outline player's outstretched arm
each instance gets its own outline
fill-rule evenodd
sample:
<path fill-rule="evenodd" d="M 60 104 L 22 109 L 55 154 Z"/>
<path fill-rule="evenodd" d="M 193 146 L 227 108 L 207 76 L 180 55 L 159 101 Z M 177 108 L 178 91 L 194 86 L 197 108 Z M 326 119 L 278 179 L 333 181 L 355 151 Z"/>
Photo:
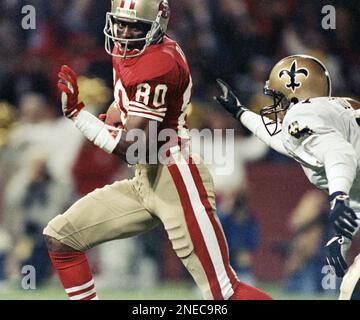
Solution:
<path fill-rule="evenodd" d="M 316 160 L 314 164 L 324 168 L 327 180 L 327 188 L 330 195 L 329 199 L 331 208 L 329 218 L 336 233 L 350 239 L 359 231 L 359 220 L 355 212 L 351 207 L 349 194 L 355 181 L 358 168 L 357 157 L 356 152 L 351 144 L 345 140 L 342 136 L 331 127 L 321 123 L 321 129 L 316 129 L 316 124 L 321 122 L 321 118 L 317 118 L 314 114 L 304 118 L 298 117 L 290 120 L 291 123 L 296 118 L 300 129 L 306 127 L 311 132 L 304 140 L 292 137 L 295 141 L 299 139 L 299 144 L 296 144 L 293 150 L 300 158 L 306 161 L 306 156 L 310 156 Z"/>
<path fill-rule="evenodd" d="M 276 151 L 284 155 L 289 156 L 281 141 L 280 135 L 270 136 L 267 131 L 262 121 L 261 117 L 244 106 L 242 104 L 232 89 L 227 83 L 220 79 L 217 79 L 217 83 L 221 90 L 221 95 L 213 97 L 227 112 L 228 112 L 236 119 L 238 120 L 256 136 L 262 141 L 270 147 Z"/>
<path fill-rule="evenodd" d="M 241 116 L 245 111 L 249 111 L 248 108 L 244 107 L 239 100 L 231 88 L 227 83 L 220 79 L 216 79 L 217 83 L 222 91 L 222 95 L 218 96 L 215 96 L 214 99 L 226 110 L 236 119 L 240 121 Z"/>
<path fill-rule="evenodd" d="M 61 92 L 62 108 L 63 114 L 74 122 L 75 125 L 84 135 L 87 138 L 97 146 L 109 153 L 112 153 L 121 139 L 122 131 L 115 128 L 111 128 L 102 121 L 90 113 L 84 110 L 84 103 L 78 101 L 78 96 L 79 92 L 77 82 L 77 75 L 70 67 L 63 65 L 58 75 L 59 79 L 58 84 L 58 88 Z"/>

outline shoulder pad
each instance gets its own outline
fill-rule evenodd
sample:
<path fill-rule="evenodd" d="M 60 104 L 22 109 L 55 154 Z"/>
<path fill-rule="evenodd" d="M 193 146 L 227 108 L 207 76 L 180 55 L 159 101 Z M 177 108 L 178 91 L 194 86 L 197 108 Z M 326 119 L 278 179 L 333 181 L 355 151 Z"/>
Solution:
<path fill-rule="evenodd" d="M 140 62 L 137 67 L 139 71 L 139 75 L 142 79 L 147 80 L 155 79 L 165 75 L 175 70 L 176 66 L 176 62 L 174 58 L 170 54 L 163 52 L 157 51 L 146 55 L 138 62 Z"/>

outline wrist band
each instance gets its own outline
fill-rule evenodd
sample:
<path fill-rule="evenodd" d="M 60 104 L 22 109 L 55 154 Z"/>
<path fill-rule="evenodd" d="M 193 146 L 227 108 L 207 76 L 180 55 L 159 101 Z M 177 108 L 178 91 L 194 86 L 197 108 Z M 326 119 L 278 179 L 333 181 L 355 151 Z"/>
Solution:
<path fill-rule="evenodd" d="M 99 119 L 90 113 L 84 110 L 81 110 L 76 117 L 72 119 L 75 125 L 84 135 L 87 138 L 91 141 L 97 146 L 109 153 L 112 153 L 119 142 L 121 137 L 122 130 L 112 127 L 111 128 L 113 132 L 117 133 L 116 135 L 112 135 L 109 130 L 109 126 L 107 126 Z"/>

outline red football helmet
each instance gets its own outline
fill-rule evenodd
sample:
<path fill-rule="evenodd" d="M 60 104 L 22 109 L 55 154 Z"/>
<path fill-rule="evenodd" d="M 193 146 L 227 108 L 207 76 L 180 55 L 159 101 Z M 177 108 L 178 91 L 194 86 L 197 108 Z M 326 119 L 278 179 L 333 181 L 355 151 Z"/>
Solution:
<path fill-rule="evenodd" d="M 112 0 L 112 7 L 111 12 L 108 12 L 106 16 L 106 24 L 104 29 L 105 39 L 105 49 L 110 55 L 125 58 L 129 58 L 141 55 L 149 45 L 159 42 L 162 38 L 166 31 L 170 16 L 170 8 L 167 0 Z M 146 35 L 143 37 L 134 39 L 122 38 L 117 34 L 117 24 L 122 23 L 141 23 L 146 31 Z M 114 53 L 113 49 L 113 45 L 119 45 L 119 53 Z M 136 50 L 128 50 L 134 48 L 135 46 Z"/>

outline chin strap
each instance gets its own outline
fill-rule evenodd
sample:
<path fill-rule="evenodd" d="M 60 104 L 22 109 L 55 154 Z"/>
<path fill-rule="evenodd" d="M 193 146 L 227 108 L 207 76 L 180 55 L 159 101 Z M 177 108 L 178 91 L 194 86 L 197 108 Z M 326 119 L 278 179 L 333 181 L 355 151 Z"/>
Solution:
<path fill-rule="evenodd" d="M 81 110 L 76 117 L 72 119 L 75 125 L 84 135 L 88 139 L 96 145 L 108 153 L 112 153 L 119 142 L 122 134 L 122 130 L 112 126 L 106 125 L 99 119 L 90 113 L 84 110 Z"/>

